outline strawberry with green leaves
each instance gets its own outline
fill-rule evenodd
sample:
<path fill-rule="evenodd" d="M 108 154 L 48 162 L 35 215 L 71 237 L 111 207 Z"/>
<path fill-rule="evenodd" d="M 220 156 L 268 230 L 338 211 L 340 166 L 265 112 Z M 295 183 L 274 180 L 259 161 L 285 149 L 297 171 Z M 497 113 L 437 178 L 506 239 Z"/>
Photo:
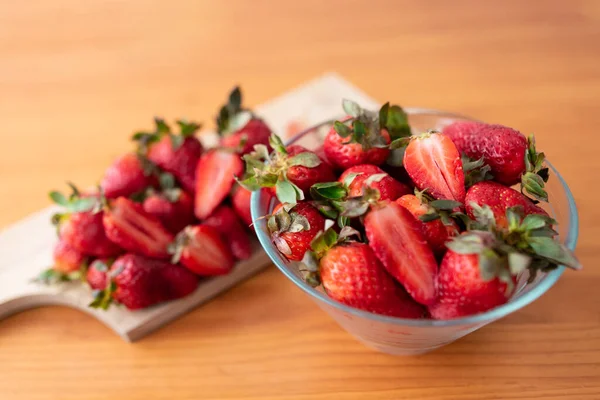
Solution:
<path fill-rule="evenodd" d="M 110 199 L 123 196 L 128 197 L 144 192 L 149 187 L 156 186 L 158 182 L 157 177 L 159 172 L 155 165 L 143 155 L 139 153 L 128 153 L 116 159 L 113 163 L 105 172 L 100 184 L 105 197 Z"/>
<path fill-rule="evenodd" d="M 511 186 L 520 182 L 523 190 L 538 200 L 548 201 L 547 193 L 544 188 L 549 176 L 549 169 L 544 165 L 545 155 L 536 151 L 534 136 L 527 138 L 517 130 L 505 126 L 466 121 L 458 121 L 443 128 L 443 134 L 451 139 L 461 152 L 474 159 L 483 159 L 483 162 L 489 166 L 491 174 L 497 182 L 507 186 Z"/>
<path fill-rule="evenodd" d="M 95 299 L 89 307 L 107 309 L 114 302 L 121 304 L 130 310 L 142 309 L 162 302 L 187 296 L 197 288 L 199 278 L 181 266 L 164 261 L 131 254 L 126 254 L 116 259 L 106 273 L 106 286 L 96 291 Z M 99 280 L 91 286 L 97 287 Z M 99 267 L 95 266 L 93 270 L 97 271 Z"/>
<path fill-rule="evenodd" d="M 286 149 L 278 135 L 271 135 L 270 144 L 274 150 L 270 154 L 267 147 L 263 145 L 257 145 L 252 153 L 248 154 L 243 157 L 246 164 L 246 174 L 240 184 L 250 190 L 256 190 L 262 187 L 273 188 L 280 202 L 293 204 L 297 201 L 304 199 L 312 185 L 316 183 L 334 180 L 335 176 L 330 166 L 314 153 L 298 145 L 290 145 Z"/>
<path fill-rule="evenodd" d="M 309 247 L 311 242 L 319 232 L 324 230 L 325 222 L 324 218 L 318 210 L 307 202 L 299 202 L 294 205 L 290 204 L 280 204 L 268 218 L 267 225 L 272 241 L 280 253 L 287 259 L 293 261 L 301 261 Z"/>
<path fill-rule="evenodd" d="M 155 130 L 152 132 L 138 132 L 133 135 L 132 139 L 139 144 L 138 153 L 143 154 L 153 163 L 165 171 L 173 175 L 184 189 L 189 192 L 193 192 L 195 187 L 195 176 L 197 163 L 203 151 L 203 147 L 195 135 L 202 125 L 196 123 L 183 120 L 177 120 L 176 122 L 179 128 L 179 133 L 173 133 L 171 128 L 163 119 L 155 118 Z"/>
<path fill-rule="evenodd" d="M 59 282 L 63 282 L 79 280 L 82 278 L 82 272 L 85 272 L 89 258 L 74 248 L 63 240 L 59 240 L 54 247 L 53 252 L 53 263 L 52 267 L 41 272 L 35 280 L 45 284 L 51 284 Z"/>
<path fill-rule="evenodd" d="M 438 267 L 434 255 L 423 234 L 421 224 L 407 209 L 394 202 L 388 202 L 372 208 L 364 218 L 364 225 L 366 234 L 369 241 L 369 245 L 387 270 L 397 281 L 401 283 L 414 300 L 425 305 L 434 304 L 437 295 L 435 283 Z"/>
<path fill-rule="evenodd" d="M 522 207 L 511 207 L 506 210 L 507 227 L 496 226 L 491 209 L 485 206 L 476 212 L 477 223 L 472 230 L 461 234 L 448 243 L 449 250 L 442 261 L 437 279 L 438 297 L 436 304 L 430 308 L 431 317 L 449 319 L 484 312 L 507 302 L 515 292 L 517 277 L 528 269 L 532 281 L 538 271 L 549 271 L 561 265 L 574 269 L 580 269 L 581 265 L 570 250 L 553 238 L 556 234 L 552 227 L 557 223 L 546 215 L 532 214 L 524 216 Z"/>
<path fill-rule="evenodd" d="M 447 137 L 435 131 L 431 131 L 408 138 L 402 138 L 395 141 L 392 147 L 402 146 L 406 145 L 403 158 L 403 164 L 408 174 L 419 190 L 427 190 L 435 199 L 446 199 L 464 203 L 465 195 L 465 180 L 460 153 L 452 141 Z"/>
<path fill-rule="evenodd" d="M 171 263 L 179 263 L 194 273 L 201 276 L 212 276 L 228 274 L 234 265 L 235 259 L 220 233 L 218 229 L 204 224 L 189 226 L 177 235 L 174 241 L 169 247 L 169 252 L 172 256 Z"/>
<path fill-rule="evenodd" d="M 123 250 L 116 244 L 112 242 L 106 234 L 102 221 L 103 215 L 100 199 L 95 195 L 90 196 L 82 195 L 74 185 L 69 184 L 73 192 L 67 197 L 60 192 L 54 191 L 50 193 L 50 198 L 57 204 L 63 207 L 66 212 L 55 214 L 52 218 L 53 224 L 57 226 L 60 239 L 78 252 L 86 256 L 105 257 L 113 256 L 122 253 Z"/>
<path fill-rule="evenodd" d="M 328 229 L 313 240 L 309 251 L 304 259 L 303 273 L 307 282 L 316 287 L 320 282 L 328 296 L 337 301 L 346 305 L 377 314 L 404 318 L 422 318 L 425 314 L 424 308 L 415 302 L 397 282 L 388 274 L 371 248 L 367 244 L 349 240 L 351 236 L 359 233 L 350 227 L 344 227 L 339 234 L 332 228 Z"/>
<path fill-rule="evenodd" d="M 446 250 L 446 242 L 451 238 L 459 234 L 459 227 L 453 218 L 453 210 L 463 205 L 462 204 L 451 200 L 433 200 L 423 192 L 415 191 L 415 194 L 408 194 L 401 197 L 395 202 L 408 210 L 413 216 L 419 220 L 424 237 L 431 248 L 436 255 L 442 255 Z"/>
<path fill-rule="evenodd" d="M 512 207 L 519 206 L 523 208 L 525 215 L 533 214 L 548 215 L 546 211 L 532 202 L 528 197 L 516 190 L 498 183 L 490 181 L 484 181 L 473 185 L 467 192 L 465 200 L 465 209 L 468 216 L 473 219 L 477 210 L 484 206 L 488 206 L 493 213 L 496 225 L 503 227 L 509 226 L 506 217 L 506 209 Z"/>
<path fill-rule="evenodd" d="M 388 147 L 390 140 L 405 136 L 410 134 L 407 117 L 403 110 L 397 106 L 391 106 L 387 102 L 378 113 L 363 109 L 357 104 L 348 100 L 343 100 L 343 108 L 349 117 L 342 121 L 336 121 L 326 137 L 324 143 L 324 151 L 328 161 L 336 168 L 344 170 L 356 165 L 365 164 L 370 164 L 378 166 L 384 164 L 390 154 Z"/>
<path fill-rule="evenodd" d="M 223 106 L 220 110 L 216 121 L 218 133 L 221 135 L 221 146 L 232 149 L 241 154 L 245 154 L 251 152 L 256 144 L 261 144 L 267 146 L 269 143 L 269 138 L 271 134 L 271 130 L 266 123 L 255 115 L 249 110 L 242 107 L 242 94 L 239 87 L 235 87 L 229 95 L 228 103 Z"/>

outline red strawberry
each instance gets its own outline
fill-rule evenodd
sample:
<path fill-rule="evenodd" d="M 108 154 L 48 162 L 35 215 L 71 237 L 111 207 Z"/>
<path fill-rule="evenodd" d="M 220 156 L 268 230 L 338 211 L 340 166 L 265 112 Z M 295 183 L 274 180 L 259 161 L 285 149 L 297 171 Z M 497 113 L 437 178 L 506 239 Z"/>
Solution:
<path fill-rule="evenodd" d="M 200 220 L 207 218 L 218 206 L 229 193 L 235 180 L 235 176 L 240 175 L 243 171 L 243 163 L 237 154 L 226 150 L 218 149 L 214 149 L 204 154 L 199 161 L 196 170 L 195 214 Z"/>
<path fill-rule="evenodd" d="M 273 214 L 269 217 L 267 226 L 271 235 L 273 242 L 281 254 L 289 260 L 298 261 L 302 260 L 306 252 L 310 247 L 311 242 L 319 232 L 323 230 L 325 225 L 325 220 L 318 210 L 309 204 L 304 202 L 300 202 L 291 208 L 287 205 L 275 209 Z"/>
<path fill-rule="evenodd" d="M 252 192 L 237 184 L 231 196 L 231 200 L 233 208 L 237 214 L 246 226 L 250 226 L 253 222 L 251 217 L 250 204 L 251 196 Z"/>
<path fill-rule="evenodd" d="M 122 304 L 130 310 L 142 309 L 162 302 L 182 297 L 192 292 L 197 286 L 198 280 L 196 276 L 178 265 L 171 264 L 165 261 L 152 259 L 132 254 L 127 254 L 118 258 L 112 265 L 108 274 L 112 282 L 107 288 L 99 292 L 96 298 L 89 306 L 107 309 L 111 302 L 115 301 Z"/>
<path fill-rule="evenodd" d="M 110 259 L 97 259 L 92 262 L 88 268 L 86 276 L 86 280 L 88 283 L 92 290 L 104 290 L 107 286 L 107 273 L 114 260 Z"/>
<path fill-rule="evenodd" d="M 369 242 L 375 253 L 390 274 L 403 284 L 408 293 L 419 303 L 427 305 L 433 304 L 436 298 L 435 279 L 437 272 L 437 265 L 432 251 L 425 240 L 419 223 L 410 212 L 396 203 L 389 203 L 382 207 L 374 209 L 367 214 L 364 220 L 365 229 Z"/>
<path fill-rule="evenodd" d="M 147 188 L 156 185 L 157 181 L 151 164 L 140 155 L 133 153 L 128 153 L 117 159 L 106 171 L 100 185 L 105 196 L 110 199 L 122 196 L 127 197 L 143 191 Z"/>
<path fill-rule="evenodd" d="M 297 199 L 302 201 L 312 185 L 316 183 L 334 180 L 335 176 L 330 166 L 324 162 L 314 153 L 298 145 L 292 145 L 285 148 L 280 138 L 276 135 L 272 135 L 270 139 L 274 152 L 270 153 L 264 145 L 256 146 L 255 151 L 243 157 L 246 163 L 246 173 L 241 184 L 250 190 L 257 190 L 262 187 L 271 188 L 282 203 L 295 203 Z"/>
<path fill-rule="evenodd" d="M 459 151 L 474 159 L 482 159 L 491 169 L 491 173 L 496 181 L 508 186 L 521 182 L 523 186 L 529 193 L 542 200 L 547 200 L 547 194 L 544 189 L 544 184 L 548 177 L 548 169 L 543 167 L 544 154 L 536 151 L 533 136 L 528 139 L 517 130 L 501 125 L 493 125 L 474 122 L 460 121 L 444 127 L 443 134 L 452 139 Z"/>
<path fill-rule="evenodd" d="M 233 268 L 234 262 L 234 258 L 226 244 L 224 242 L 218 230 L 208 225 L 197 225 L 188 227 L 178 234 L 169 251 L 173 254 L 172 262 L 178 262 L 196 274 L 203 276 L 225 275 Z"/>
<path fill-rule="evenodd" d="M 390 137 L 386 130 L 371 134 L 375 137 L 372 141 L 381 143 L 370 143 L 365 141 L 364 143 L 357 142 L 348 143 L 351 139 L 338 133 L 335 127 L 330 130 L 325 139 L 324 146 L 324 151 L 328 161 L 336 168 L 341 169 L 347 169 L 356 165 L 365 164 L 382 165 L 386 160 L 389 154 L 389 149 L 382 147 L 375 147 L 375 144 L 384 146 L 390 143 Z"/>
<path fill-rule="evenodd" d="M 268 145 L 271 131 L 265 122 L 255 116 L 249 111 L 242 108 L 242 95 L 238 86 L 230 93 L 228 103 L 221 108 L 217 120 L 218 133 L 222 136 L 221 146 L 236 149 L 241 154 L 245 154 L 251 152 L 256 144 Z"/>
<path fill-rule="evenodd" d="M 338 181 L 343 183 L 348 179 L 351 174 L 357 174 L 348 185 L 348 197 L 357 197 L 363 195 L 363 190 L 366 185 L 378 191 L 380 195 L 379 200 L 395 200 L 404 194 L 413 193 L 410 188 L 394 179 L 377 166 L 366 164 L 362 164 L 347 169 L 340 177 Z"/>
<path fill-rule="evenodd" d="M 474 184 L 468 191 L 465 200 L 465 208 L 468 216 L 473 219 L 475 218 L 474 208 L 474 204 L 480 207 L 486 205 L 492 210 L 498 227 L 507 227 L 508 223 L 505 212 L 508 207 L 522 206 L 525 215 L 534 214 L 548 215 L 546 211 L 533 203 L 530 199 L 518 191 L 495 182 L 487 181 Z"/>
<path fill-rule="evenodd" d="M 247 232 L 244 228 L 235 212 L 229 206 L 222 205 L 217 208 L 213 214 L 204 221 L 204 224 L 215 228 L 221 235 L 225 243 L 227 243 L 231 252 L 237 259 L 241 260 L 248 259 L 252 253 L 251 243 Z"/>
<path fill-rule="evenodd" d="M 163 119 L 155 118 L 156 128 L 154 132 L 141 132 L 134 134 L 133 140 L 139 142 L 140 146 L 139 151 L 147 155 L 148 159 L 162 169 L 174 175 L 186 191 L 193 192 L 195 188 L 195 173 L 197 164 L 203 150 L 201 143 L 194 135 L 201 126 L 195 123 L 182 120 L 178 120 L 177 123 L 180 128 L 180 133 L 176 134 L 172 132 L 170 127 Z"/>
<path fill-rule="evenodd" d="M 458 318 L 467 316 L 471 313 L 464 308 L 457 305 L 458 304 L 444 303 L 439 303 L 439 302 L 427 308 L 430 314 L 432 319 L 443 320 Z"/>
<path fill-rule="evenodd" d="M 363 243 L 351 242 L 337 245 L 326 252 L 319 264 L 320 279 L 327 294 L 332 298 L 346 305 L 379 314 L 404 318 L 422 318 L 425 310 L 411 298 L 402 287 L 395 282 L 391 276 L 387 273 L 371 248 Z"/>
<path fill-rule="evenodd" d="M 194 205 L 192 197 L 184 191 L 180 189 L 176 189 L 163 193 L 152 193 L 143 201 L 143 209 L 149 214 L 154 216 L 159 219 L 162 224 L 169 230 L 174 233 L 181 231 L 184 227 L 193 223 L 194 219 Z"/>
<path fill-rule="evenodd" d="M 443 254 L 446 250 L 445 244 L 451 237 L 456 236 L 459 232 L 459 226 L 448 216 L 448 212 L 457 206 L 451 203 L 449 209 L 441 210 L 435 207 L 435 201 L 431 204 L 424 198 L 422 193 L 418 192 L 418 195 L 407 194 L 398 199 L 397 203 L 407 209 L 416 218 L 420 221 L 423 234 L 434 253 L 438 255 Z"/>
<path fill-rule="evenodd" d="M 434 198 L 454 200 L 464 204 L 465 192 L 465 183 L 460 154 L 455 146 L 449 138 L 436 132 L 431 131 L 411 138 L 404 155 L 404 167 L 416 186 L 421 190 L 427 190 Z"/>
<path fill-rule="evenodd" d="M 59 273 L 68 274 L 80 270 L 87 260 L 86 256 L 77 250 L 64 240 L 60 240 L 55 246 L 53 252 L 53 258 L 54 262 L 53 266 L 53 270 Z"/>
<path fill-rule="evenodd" d="M 173 234 L 166 230 L 158 218 L 149 214 L 143 209 L 142 205 L 134 202 L 124 197 L 119 197 L 111 202 L 104 213 L 103 222 L 107 237 L 112 241 L 127 250 L 133 253 L 155 258 L 169 258 L 169 254 L 167 250 L 168 245 L 173 241 Z"/>

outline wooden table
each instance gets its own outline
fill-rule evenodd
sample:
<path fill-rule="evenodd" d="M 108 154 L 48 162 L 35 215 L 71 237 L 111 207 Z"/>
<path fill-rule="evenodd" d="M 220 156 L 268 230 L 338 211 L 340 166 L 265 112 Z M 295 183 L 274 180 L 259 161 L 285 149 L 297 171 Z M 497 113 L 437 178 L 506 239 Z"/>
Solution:
<path fill-rule="evenodd" d="M 136 344 L 127 344 L 90 316 L 68 309 L 52 307 L 24 312 L 0 323 L 0 399 L 281 399 L 600 399 L 600 271 L 598 267 L 600 227 L 599 187 L 600 65 L 600 1 L 459 1 L 411 2 L 325 1 L 279 2 L 257 1 L 4 1 L 0 6 L 0 144 L 0 226 L 5 226 L 48 204 L 47 191 L 70 179 L 84 186 L 95 183 L 109 161 L 129 147 L 128 136 L 135 129 L 148 127 L 155 112 L 167 117 L 189 116 L 209 122 L 232 84 L 243 83 L 249 104 L 257 104 L 325 71 L 336 70 L 377 99 L 457 111 L 531 132 L 572 187 L 581 215 L 581 234 L 577 252 L 586 269 L 579 273 L 566 273 L 553 289 L 534 304 L 432 354 L 400 359 L 374 352 L 357 343 L 278 272 L 274 267 Z"/>

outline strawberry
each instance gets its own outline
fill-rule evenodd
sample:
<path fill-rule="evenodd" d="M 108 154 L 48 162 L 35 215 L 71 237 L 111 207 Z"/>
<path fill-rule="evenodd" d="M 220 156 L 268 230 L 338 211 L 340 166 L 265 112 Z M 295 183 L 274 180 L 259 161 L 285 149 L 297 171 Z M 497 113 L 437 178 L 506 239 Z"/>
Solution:
<path fill-rule="evenodd" d="M 429 132 L 407 138 L 400 139 L 400 141 L 409 141 L 408 145 L 405 150 L 403 161 L 404 167 L 414 183 L 421 190 L 427 190 L 435 199 L 447 199 L 464 203 L 465 193 L 465 183 L 460 154 L 454 144 L 449 138 L 434 131 Z"/>
<path fill-rule="evenodd" d="M 122 196 L 128 197 L 143 191 L 147 188 L 156 185 L 157 181 L 155 177 L 156 173 L 156 167 L 142 155 L 133 153 L 127 153 L 115 161 L 105 172 L 100 185 L 105 196 L 110 199 Z"/>
<path fill-rule="evenodd" d="M 77 250 L 64 240 L 60 240 L 55 246 L 53 252 L 53 258 L 54 262 L 53 266 L 53 270 L 62 274 L 68 274 L 79 270 L 85 266 L 87 260 L 86 256 Z"/>
<path fill-rule="evenodd" d="M 490 167 L 490 171 L 495 180 L 505 185 L 510 186 L 520 182 L 525 190 L 538 199 L 547 201 L 547 194 L 544 189 L 544 185 L 548 178 L 548 169 L 543 165 L 545 157 L 543 153 L 538 153 L 535 148 L 535 142 L 533 136 L 528 139 L 517 130 L 501 125 L 495 125 L 473 122 L 459 121 L 444 127 L 443 134 L 449 137 L 461 152 L 474 159 L 482 158 L 484 163 Z"/>
<path fill-rule="evenodd" d="M 367 186 L 378 191 L 380 196 L 379 200 L 396 200 L 401 196 L 412 192 L 410 188 L 394 179 L 380 168 L 376 166 L 367 164 L 362 164 L 350 168 L 343 172 L 338 181 L 343 183 L 349 179 L 348 188 L 348 196 L 353 197 L 362 196 L 364 187 Z"/>
<path fill-rule="evenodd" d="M 302 260 L 306 252 L 310 247 L 310 243 L 314 239 L 318 232 L 323 230 L 325 225 L 325 220 L 318 210 L 311 205 L 305 202 L 300 202 L 294 205 L 285 204 L 280 207 L 275 209 L 273 214 L 269 217 L 267 225 L 273 242 L 281 254 L 289 260 L 298 261 Z"/>
<path fill-rule="evenodd" d="M 201 224 L 202 225 L 189 226 L 177 235 L 176 239 L 169 248 L 172 258 L 172 263 L 180 263 L 192 272 L 202 276 L 226 275 L 233 267 L 234 263 L 234 258 L 217 229 L 210 226 Z"/>
<path fill-rule="evenodd" d="M 524 216 L 520 207 L 506 209 L 506 219 L 510 222 L 508 227 L 498 227 L 487 215 L 492 211 L 485 205 L 478 217 L 479 226 L 456 237 L 447 244 L 449 250 L 443 258 L 437 280 L 438 294 L 437 303 L 430 311 L 434 318 L 451 318 L 483 312 L 507 302 L 516 290 L 517 277 L 525 270 L 529 270 L 532 280 L 538 270 L 547 271 L 562 265 L 579 270 L 581 266 L 571 251 L 552 237 L 557 233 L 551 228 L 557 222 L 546 216 L 533 214 Z"/>
<path fill-rule="evenodd" d="M 174 175 L 181 185 L 186 191 L 193 192 L 195 188 L 195 179 L 196 167 L 203 150 L 201 143 L 195 136 L 198 129 L 200 129 L 201 125 L 183 120 L 176 121 L 180 129 L 180 134 L 173 133 L 170 126 L 163 120 L 159 118 L 155 118 L 155 123 L 156 127 L 154 132 L 139 132 L 134 134 L 132 139 L 139 143 L 139 152 L 147 155 L 148 159 L 162 169 Z"/>
<path fill-rule="evenodd" d="M 365 231 L 371 247 L 388 272 L 400 282 L 411 296 L 418 302 L 425 305 L 434 304 L 436 297 L 435 279 L 437 272 L 437 265 L 434 256 L 423 235 L 420 224 L 409 211 L 396 203 L 392 202 L 371 210 L 366 216 L 364 220 Z"/>
<path fill-rule="evenodd" d="M 157 218 L 163 225 L 166 228 L 173 233 L 177 233 L 182 230 L 185 226 L 190 225 L 194 222 L 194 203 L 192 197 L 187 193 L 180 189 L 172 189 L 165 192 L 154 192 L 147 196 L 143 203 L 143 208 L 145 212 Z"/>
<path fill-rule="evenodd" d="M 217 120 L 218 133 L 222 136 L 221 142 L 221 146 L 233 149 L 237 151 L 241 154 L 245 154 L 251 152 L 256 144 L 261 144 L 267 146 L 269 142 L 269 137 L 271 134 L 271 130 L 265 122 L 257 117 L 250 111 L 242 108 L 242 96 L 240 88 L 236 86 L 230 94 L 228 103 L 221 108 Z"/>
<path fill-rule="evenodd" d="M 246 163 L 246 174 L 240 184 L 250 190 L 257 190 L 262 187 L 273 188 L 279 200 L 283 203 L 294 203 L 298 200 L 303 200 L 312 185 L 316 183 L 334 180 L 335 176 L 329 165 L 325 163 L 314 153 L 298 145 L 284 146 L 280 138 L 276 135 L 272 135 L 269 140 L 274 150 L 270 155 L 266 146 L 262 145 L 257 145 L 252 153 L 248 154 L 243 157 Z"/>
<path fill-rule="evenodd" d="M 114 261 L 113 259 L 95 259 L 89 266 L 86 275 L 86 280 L 92 290 L 104 290 L 107 286 L 107 273 L 110 267 Z"/>
<path fill-rule="evenodd" d="M 218 206 L 229 193 L 235 181 L 235 176 L 240 175 L 243 171 L 243 162 L 236 153 L 222 149 L 214 149 L 204 154 L 199 161 L 196 170 L 195 207 L 194 209 L 196 217 L 202 220 L 208 217 Z"/>
<path fill-rule="evenodd" d="M 253 222 L 251 217 L 250 204 L 251 196 L 252 192 L 246 189 L 240 185 L 236 185 L 231 196 L 231 202 L 234 210 L 246 226 L 250 226 Z"/>
<path fill-rule="evenodd" d="M 90 305 L 91 307 L 107 309 L 113 301 L 122 304 L 130 310 L 142 309 L 166 301 L 183 297 L 194 291 L 198 283 L 198 278 L 183 267 L 161 260 L 152 259 L 132 254 L 127 254 L 115 259 L 106 277 L 110 279 L 105 289 L 98 291 L 95 299 Z"/>
<path fill-rule="evenodd" d="M 312 249 L 304 259 L 305 265 L 305 278 L 309 284 L 316 286 L 320 281 L 328 296 L 346 305 L 379 314 L 404 318 L 422 318 L 425 313 L 424 308 L 415 302 L 397 282 L 387 273 L 371 248 L 367 244 L 347 240 L 349 236 L 358 232 L 348 227 L 344 227 L 339 235 L 331 228 L 316 238 L 312 244 Z"/>
<path fill-rule="evenodd" d="M 445 243 L 451 238 L 455 236 L 459 233 L 459 228 L 455 221 L 450 218 L 450 212 L 463 204 L 446 200 L 436 200 L 430 201 L 423 192 L 416 191 L 415 195 L 409 194 L 400 197 L 396 202 L 405 208 L 416 218 L 420 221 L 421 229 L 428 244 L 436 255 L 442 255 L 446 250 Z"/>
<path fill-rule="evenodd" d="M 248 234 L 244 228 L 235 212 L 228 205 L 220 205 L 215 212 L 204 221 L 205 225 L 215 228 L 221 235 L 225 243 L 229 244 L 229 248 L 234 257 L 240 260 L 248 259 L 252 253 L 251 243 Z"/>
<path fill-rule="evenodd" d="M 163 226 L 158 218 L 147 213 L 143 208 L 141 204 L 134 202 L 124 197 L 119 197 L 111 202 L 106 209 L 102 220 L 107 237 L 112 241 L 130 252 L 155 258 L 169 258 L 169 254 L 167 250 L 168 245 L 173 241 L 173 234 Z"/>
<path fill-rule="evenodd" d="M 465 200 L 465 209 L 469 218 L 475 218 L 474 210 L 486 205 L 490 208 L 493 213 L 496 223 L 500 227 L 507 227 L 508 223 L 505 212 L 507 208 L 517 206 L 523 207 L 524 215 L 535 214 L 548 215 L 546 211 L 533 203 L 530 199 L 518 191 L 495 182 L 485 181 L 474 184 L 468 191 Z"/>
<path fill-rule="evenodd" d="M 105 257 L 113 256 L 121 253 L 122 249 L 114 243 L 107 237 L 102 223 L 103 213 L 100 208 L 101 200 L 96 196 L 82 195 L 74 185 L 69 184 L 73 192 L 68 198 L 61 193 L 56 191 L 50 192 L 50 198 L 57 204 L 63 207 L 66 212 L 55 214 L 52 218 L 53 224 L 57 225 L 60 239 L 78 252 L 88 256 Z"/>

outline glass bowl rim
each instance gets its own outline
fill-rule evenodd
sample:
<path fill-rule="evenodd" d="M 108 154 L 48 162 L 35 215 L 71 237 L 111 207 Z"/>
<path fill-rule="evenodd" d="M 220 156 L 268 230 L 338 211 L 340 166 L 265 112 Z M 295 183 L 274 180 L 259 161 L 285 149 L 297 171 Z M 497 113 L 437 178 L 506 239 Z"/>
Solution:
<path fill-rule="evenodd" d="M 281 257 L 279 257 L 268 235 L 260 229 L 255 229 L 259 242 L 271 260 L 284 275 L 303 291 L 313 298 L 324 303 L 333 308 L 345 313 L 358 317 L 384 323 L 402 326 L 425 327 L 444 327 L 475 324 L 483 323 L 499 319 L 520 309 L 533 302 L 552 287 L 564 272 L 565 267 L 561 266 L 545 275 L 529 292 L 513 300 L 486 312 L 465 317 L 447 320 L 419 319 L 408 319 L 377 314 L 348 306 L 334 300 L 309 285 L 280 262 Z M 565 244 L 570 250 L 574 250 L 578 239 L 579 223 L 577 208 L 571 191 L 564 179 L 552 164 L 546 159 L 547 165 L 559 181 L 566 196 L 569 210 L 568 214 L 570 226 L 565 239 Z M 440 110 L 416 107 L 407 107 L 403 110 L 409 115 L 428 115 L 467 120 L 479 121 L 470 117 Z M 251 196 L 251 215 L 255 222 L 260 216 L 259 211 L 262 200 L 262 191 L 254 191 Z M 305 129 L 286 141 L 286 145 L 292 144 L 311 132 L 327 124 L 331 124 L 336 119 L 330 119 Z"/>

